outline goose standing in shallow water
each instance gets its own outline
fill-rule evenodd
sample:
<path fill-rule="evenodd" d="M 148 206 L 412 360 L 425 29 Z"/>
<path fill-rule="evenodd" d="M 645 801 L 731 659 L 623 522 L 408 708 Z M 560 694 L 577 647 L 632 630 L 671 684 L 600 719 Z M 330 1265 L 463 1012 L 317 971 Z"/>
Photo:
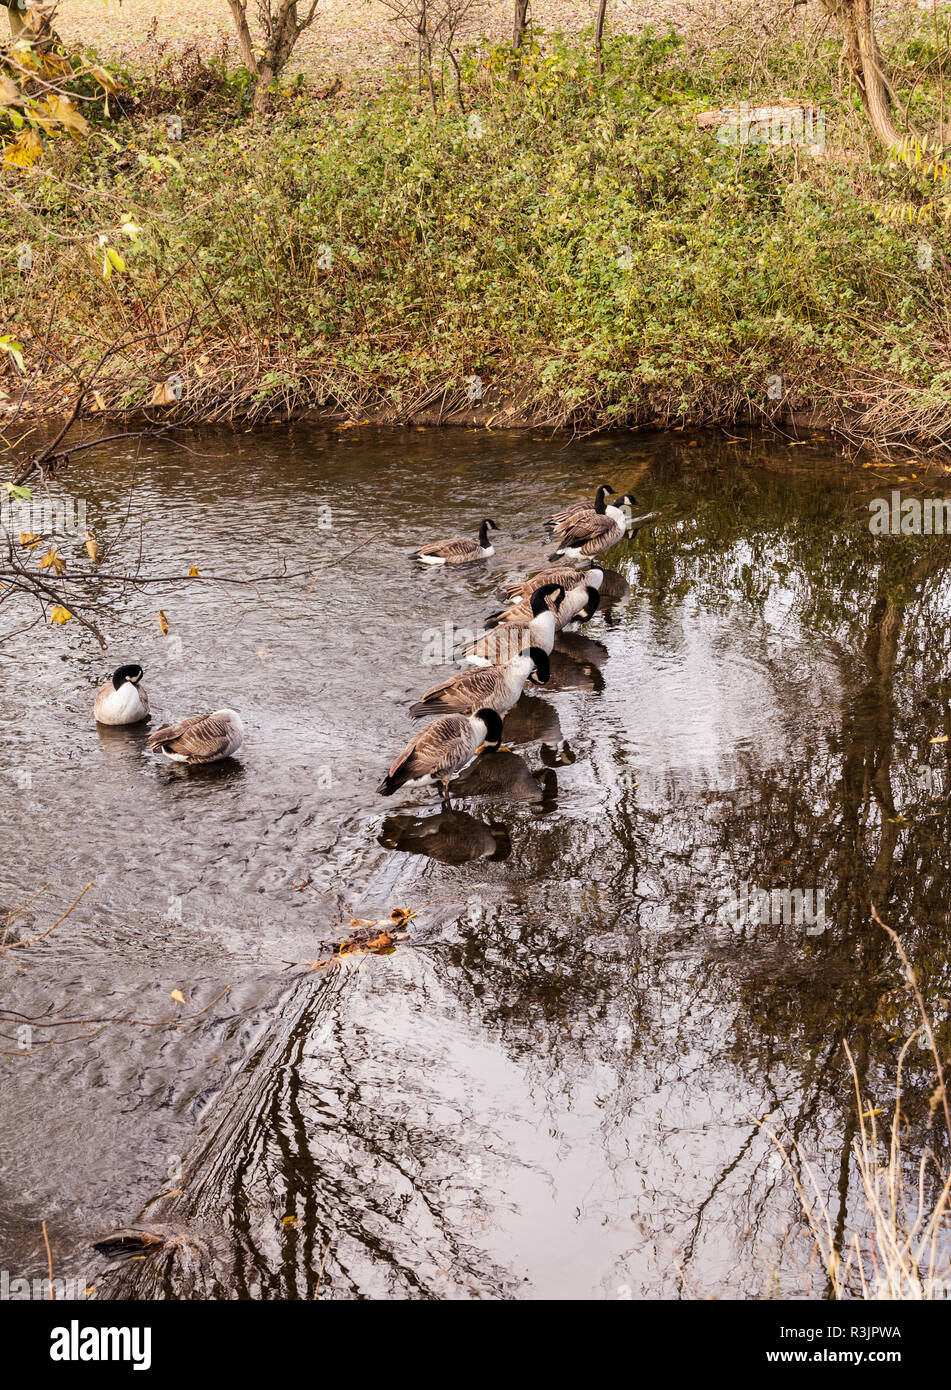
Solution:
<path fill-rule="evenodd" d="M 624 536 L 627 526 L 627 517 L 621 507 L 626 503 L 633 506 L 634 500 L 628 493 L 618 499 L 620 505 L 606 505 L 604 497 L 604 488 L 599 488 L 594 511 L 586 511 L 556 534 L 560 536 L 560 547 L 548 557 L 552 561 L 564 559 L 575 562 L 595 557 L 619 542 Z"/>
<path fill-rule="evenodd" d="M 546 604 L 550 594 L 562 595 L 564 591 L 557 585 L 544 585 L 530 597 L 531 616 L 528 622 L 505 622 L 482 634 L 462 649 L 459 659 L 478 666 L 499 665 L 535 646 L 550 655 L 554 643 L 555 629 L 555 615 Z"/>
<path fill-rule="evenodd" d="M 159 751 L 171 760 L 191 764 L 208 764 L 230 757 L 242 746 L 244 739 L 244 727 L 240 716 L 231 709 L 221 709 L 211 713 L 192 716 L 170 726 L 163 727 L 149 736 L 147 746 L 153 752 Z"/>
<path fill-rule="evenodd" d="M 485 748 L 497 749 L 501 746 L 502 718 L 494 709 L 481 708 L 471 715 L 449 714 L 435 720 L 414 736 L 398 756 L 377 788 L 379 795 L 388 796 L 405 786 L 439 785 L 444 801 L 447 797 L 450 779 Z"/>
<path fill-rule="evenodd" d="M 94 702 L 94 714 L 97 722 L 107 725 L 127 725 L 146 719 L 149 715 L 149 700 L 147 692 L 140 684 L 144 674 L 142 667 L 136 663 L 119 667 L 107 681 L 97 691 Z"/>
<path fill-rule="evenodd" d="M 444 564 L 459 564 L 487 558 L 494 554 L 494 548 L 489 540 L 488 531 L 490 527 L 497 532 L 498 528 L 493 520 L 485 519 L 481 524 L 478 542 L 459 537 L 452 538 L 427 545 L 412 554 L 414 558 L 425 564 L 439 565 Z"/>
<path fill-rule="evenodd" d="M 585 572 L 576 574 L 576 582 L 564 591 L 557 600 L 550 597 L 547 601 L 555 616 L 555 628 L 558 633 L 569 623 L 576 619 L 587 622 L 597 610 L 600 602 L 600 591 L 604 576 L 600 568 L 592 568 Z M 505 609 L 492 614 L 486 621 L 488 627 L 496 627 L 508 623 L 528 623 L 531 619 L 531 598 L 522 598 Z"/>
<path fill-rule="evenodd" d="M 511 602 L 521 599 L 528 600 L 534 592 L 546 584 L 556 584 L 567 590 L 584 581 L 584 572 L 572 566 L 560 566 L 544 570 L 530 578 L 504 585 L 502 590 Z"/>
<path fill-rule="evenodd" d="M 527 679 L 539 685 L 548 681 L 550 672 L 549 656 L 540 647 L 530 647 L 526 653 L 515 656 L 503 664 L 464 671 L 429 689 L 409 710 L 411 717 L 418 718 L 452 712 L 471 714 L 481 707 L 491 708 L 502 716 L 517 703 Z"/>

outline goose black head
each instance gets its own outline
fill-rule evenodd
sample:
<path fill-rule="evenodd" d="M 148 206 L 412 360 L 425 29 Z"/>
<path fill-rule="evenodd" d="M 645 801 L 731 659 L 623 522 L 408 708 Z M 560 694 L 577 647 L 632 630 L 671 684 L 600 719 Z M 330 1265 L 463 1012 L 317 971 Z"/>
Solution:
<path fill-rule="evenodd" d="M 532 684 L 546 684 L 550 677 L 550 663 L 548 655 L 540 648 L 530 645 L 527 655 L 534 664 L 536 672 L 529 678 Z"/>
<path fill-rule="evenodd" d="M 501 745 L 502 739 L 502 718 L 495 709 L 481 708 L 475 712 L 475 717 L 483 722 L 487 731 L 483 746 L 489 748 L 497 750 Z"/>
<path fill-rule="evenodd" d="M 595 505 L 595 511 L 599 514 L 604 514 L 605 510 L 605 497 L 609 494 L 613 495 L 614 490 L 610 485 L 604 484 L 599 487 L 597 491 Z"/>
<path fill-rule="evenodd" d="M 490 528 L 497 531 L 499 529 L 493 519 L 485 519 L 481 524 L 479 533 L 480 543 L 484 549 L 488 543 L 488 529 Z"/>
<path fill-rule="evenodd" d="M 533 617 L 540 616 L 547 608 L 546 600 L 551 595 L 557 595 L 556 604 L 560 602 L 564 594 L 563 586 L 555 584 L 546 584 L 535 590 L 531 597 L 531 610 Z"/>
<path fill-rule="evenodd" d="M 125 682 L 137 685 L 142 680 L 144 673 L 142 667 L 137 664 L 123 665 L 116 669 L 112 677 L 112 682 L 115 689 L 119 690 Z"/>
<path fill-rule="evenodd" d="M 579 614 L 579 620 L 585 622 L 589 621 L 598 609 L 600 602 L 600 590 L 588 584 L 586 587 L 587 601 L 584 607 Z"/>

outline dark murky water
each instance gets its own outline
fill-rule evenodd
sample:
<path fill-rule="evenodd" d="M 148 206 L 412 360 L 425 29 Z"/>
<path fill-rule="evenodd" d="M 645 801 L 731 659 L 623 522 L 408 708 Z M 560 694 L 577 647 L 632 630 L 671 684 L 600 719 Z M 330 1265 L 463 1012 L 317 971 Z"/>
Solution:
<path fill-rule="evenodd" d="M 949 885 L 948 803 L 949 655 L 951 548 L 945 539 L 869 535 L 868 496 L 889 494 L 897 470 L 855 470 L 824 450 L 684 435 L 565 443 L 507 435 L 297 430 L 190 439 L 201 458 L 167 444 L 83 462 L 69 480 L 101 535 L 117 527 L 135 477 L 130 523 L 107 562 L 162 573 L 271 574 L 282 558 L 308 577 L 235 589 L 200 582 L 124 596 L 110 620 L 106 658 L 72 624 L 0 648 L 0 777 L 4 803 L 0 904 L 12 908 L 45 887 L 15 931 L 40 932 L 91 882 L 78 908 L 40 945 L 0 955 L 5 1006 L 25 1017 L 135 1020 L 2 1032 L 3 1126 L 0 1132 L 0 1263 L 15 1276 L 46 1272 L 39 1222 L 47 1220 L 57 1274 L 82 1278 L 104 1295 L 312 1298 L 680 1297 L 802 1295 L 811 1248 L 791 1183 L 753 1116 L 789 1124 L 846 1232 L 860 1218 L 849 1152 L 857 1121 L 841 1041 L 847 1036 L 868 1090 L 888 1104 L 899 1047 L 916 1022 L 884 934 L 868 920 L 870 900 L 901 933 L 947 1039 Z M 585 630 L 558 643 L 550 687 L 524 697 L 505 728 L 509 752 L 482 760 L 447 814 L 428 791 L 376 797 L 378 777 L 412 730 L 407 704 L 442 673 L 426 660 L 445 622 L 477 628 L 503 581 L 543 563 L 542 516 L 605 479 L 665 512 L 663 521 L 613 552 L 612 600 Z M 145 729 L 98 731 L 90 713 L 95 685 L 127 659 L 142 660 L 157 720 L 229 703 L 243 713 L 249 737 L 237 763 L 195 773 L 145 756 Z M 475 528 L 485 514 L 503 526 L 495 559 L 473 572 L 416 572 L 406 554 L 423 540 Z M 141 1217 L 184 1225 L 199 1244 L 110 1270 L 89 1241 Z M 357 918 L 380 919 L 398 906 L 419 912 L 396 952 L 310 970 Z M 743 887 L 824 892 L 824 920 L 760 923 L 726 910 Z M 910 1165 L 930 1141 L 928 1054 L 912 1050 L 905 1097 Z M 174 1015 L 173 989 L 187 998 L 182 1027 L 145 1026 Z M 310 576 L 375 534 L 349 559 Z"/>

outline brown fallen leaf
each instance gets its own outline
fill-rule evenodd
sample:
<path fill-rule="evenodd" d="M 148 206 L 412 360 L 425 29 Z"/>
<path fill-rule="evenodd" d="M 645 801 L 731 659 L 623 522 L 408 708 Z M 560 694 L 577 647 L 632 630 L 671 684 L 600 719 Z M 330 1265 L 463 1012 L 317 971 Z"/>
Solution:
<path fill-rule="evenodd" d="M 160 629 L 163 635 L 168 635 L 169 629 L 169 625 L 165 614 L 163 610 L 159 610 L 158 615 L 158 621 Z"/>
<path fill-rule="evenodd" d="M 87 531 L 85 534 L 85 547 L 88 555 L 92 562 L 96 564 L 98 557 L 98 544 L 95 538 L 91 532 Z"/>

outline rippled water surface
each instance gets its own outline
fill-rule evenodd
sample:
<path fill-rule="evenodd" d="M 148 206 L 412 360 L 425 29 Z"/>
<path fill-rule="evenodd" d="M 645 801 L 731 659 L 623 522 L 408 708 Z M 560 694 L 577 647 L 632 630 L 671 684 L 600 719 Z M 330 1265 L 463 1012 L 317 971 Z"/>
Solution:
<path fill-rule="evenodd" d="M 129 513 L 100 568 L 202 578 L 119 595 L 105 618 L 107 654 L 71 623 L 0 646 L 1 907 L 29 903 L 12 934 L 38 935 L 91 883 L 78 907 L 41 943 L 0 956 L 4 1002 L 33 1032 L 4 1025 L 0 1146 L 0 1264 L 26 1276 L 46 1271 L 40 1223 L 48 1222 L 57 1273 L 81 1278 L 104 1295 L 312 1298 L 756 1297 L 822 1291 L 792 1183 L 756 1118 L 790 1126 L 842 1230 L 856 1219 L 855 1108 L 841 1041 L 848 1038 L 867 1089 L 888 1103 L 898 1052 L 916 1017 L 870 903 L 900 930 L 944 1030 L 951 865 L 947 816 L 949 705 L 949 548 L 946 539 L 870 536 L 867 499 L 895 487 L 896 470 L 857 469 L 821 441 L 802 447 L 684 435 L 570 441 L 491 434 L 292 428 L 86 455 L 67 481 L 103 538 Z M 544 564 L 543 516 L 607 480 L 662 517 L 609 554 L 605 604 L 589 626 L 558 640 L 549 687 L 527 694 L 506 721 L 506 747 L 466 773 L 447 811 L 430 790 L 376 796 L 380 775 L 413 729 L 407 705 L 447 670 L 432 663 L 448 623 L 477 630 L 505 582 Z M 90 714 L 97 683 L 127 659 L 143 662 L 155 722 L 229 704 L 244 716 L 248 742 L 234 763 L 182 770 L 145 754 L 146 728 L 98 730 Z M 484 515 L 500 523 L 496 557 L 472 569 L 418 572 L 407 557 L 414 545 L 452 533 L 474 535 Z M 743 887 L 824 891 L 825 921 L 762 923 L 726 910 Z M 416 912 L 396 950 L 314 970 L 360 919 L 380 920 L 398 907 Z M 172 1224 L 185 1238 L 163 1255 L 110 1265 L 89 1243 L 139 1219 Z M 928 1142 L 932 1080 L 925 1052 L 912 1050 L 905 1099 L 909 1171 Z M 223 587 L 210 574 L 262 581 Z"/>

